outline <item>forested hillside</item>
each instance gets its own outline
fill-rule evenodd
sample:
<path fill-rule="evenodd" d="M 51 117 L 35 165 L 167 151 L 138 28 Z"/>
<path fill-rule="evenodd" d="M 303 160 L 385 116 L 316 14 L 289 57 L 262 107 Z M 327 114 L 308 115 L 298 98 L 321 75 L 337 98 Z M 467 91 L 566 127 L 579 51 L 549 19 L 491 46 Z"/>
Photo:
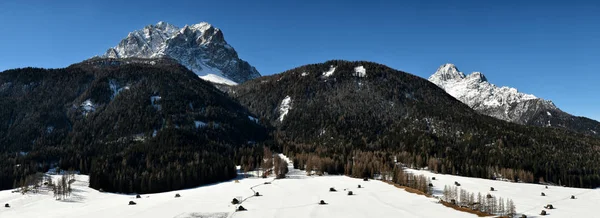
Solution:
<path fill-rule="evenodd" d="M 418 167 L 427 167 L 438 172 L 485 178 L 502 177 L 516 181 L 535 182 L 548 182 L 577 187 L 597 187 L 600 183 L 600 168 L 597 164 L 600 159 L 600 140 L 565 130 L 518 125 L 479 114 L 449 95 L 442 89 L 422 78 L 375 63 L 366 62 L 329 61 L 324 63 L 303 66 L 275 75 L 258 78 L 232 88 L 230 93 L 252 112 L 268 120 L 276 129 L 273 134 L 276 142 L 282 146 L 285 153 L 294 157 L 295 165 L 301 168 L 307 167 L 318 172 L 342 173 L 358 177 L 370 176 L 391 171 L 396 161 Z"/>
<path fill-rule="evenodd" d="M 28 176 L 38 172 L 44 172 L 53 167 L 77 170 L 90 175 L 90 186 L 104 191 L 145 193 L 185 188 L 232 178 L 236 175 L 235 164 L 244 154 L 257 159 L 262 151 L 261 147 L 267 137 L 267 130 L 243 107 L 234 100 L 171 59 L 102 59 L 96 58 L 62 69 L 25 68 L 5 71 L 0 74 L 0 189 L 8 189 L 28 182 Z"/>

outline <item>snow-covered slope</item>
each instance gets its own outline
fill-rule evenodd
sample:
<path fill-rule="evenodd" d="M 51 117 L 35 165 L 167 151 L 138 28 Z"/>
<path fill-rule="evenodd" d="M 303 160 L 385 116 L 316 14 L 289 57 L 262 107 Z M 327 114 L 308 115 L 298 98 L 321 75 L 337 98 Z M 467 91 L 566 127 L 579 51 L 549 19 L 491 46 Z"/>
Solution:
<path fill-rule="evenodd" d="M 548 186 L 547 190 L 544 185 L 524 183 L 518 183 L 495 180 L 480 179 L 432 173 L 428 171 L 408 169 L 408 171 L 417 175 L 421 174 L 431 178 L 432 177 L 437 178 L 431 182 L 434 186 L 434 195 L 441 196 L 443 192 L 444 186 L 455 187 L 454 182 L 460 183 L 460 188 L 476 195 L 478 192 L 485 196 L 488 193 L 496 197 L 508 198 L 513 200 L 516 206 L 516 210 L 518 214 L 524 214 L 528 217 L 540 217 L 541 210 L 546 210 L 551 217 L 598 217 L 596 210 L 597 204 L 600 199 L 600 189 L 584 189 L 555 186 Z M 549 210 L 542 207 L 548 204 L 552 204 L 556 209 Z M 489 191 L 492 186 L 495 191 Z M 547 196 L 541 196 L 542 191 Z M 573 194 L 576 199 L 570 199 Z"/>
<path fill-rule="evenodd" d="M 600 123 L 594 121 L 586 118 L 576 117 L 562 111 L 554 105 L 552 101 L 542 99 L 530 94 L 521 93 L 517 89 L 509 87 L 499 87 L 489 82 L 485 76 L 481 73 L 477 72 L 467 75 L 459 71 L 455 65 L 448 63 L 439 67 L 435 73 L 429 77 L 429 81 L 435 84 L 457 99 L 479 112 L 499 119 L 515 123 L 549 127 L 555 127 L 564 128 L 592 135 L 599 135 Z"/>
<path fill-rule="evenodd" d="M 478 217 L 471 214 L 457 211 L 443 206 L 434 199 L 410 193 L 380 181 L 365 181 L 344 176 L 319 176 L 307 177 L 304 172 L 292 169 L 288 174 L 289 178 L 275 181 L 271 178 L 248 178 L 190 189 L 163 193 L 143 195 L 137 200 L 135 195 L 104 193 L 88 188 L 88 176 L 77 176 L 73 188 L 73 194 L 65 201 L 56 201 L 50 193 L 30 194 L 23 195 L 9 191 L 0 191 L 0 202 L 10 204 L 11 208 L 0 208 L 0 217 L 25 218 L 84 217 L 88 218 L 121 217 L 160 218 L 223 218 L 227 217 L 294 218 L 330 218 L 334 217 L 347 218 L 379 217 L 383 218 L 402 217 Z M 230 203 L 236 196 L 244 200 L 241 205 L 248 211 L 235 212 L 235 206 Z M 263 195 L 259 197 L 249 197 L 254 195 L 253 189 Z M 328 205 L 318 205 L 319 200 L 324 200 Z M 352 190 L 355 195 L 347 196 L 347 190 Z M 339 192 L 329 192 L 330 187 L 336 188 Z M 128 205 L 128 201 L 135 201 L 137 205 Z M 179 198 L 174 197 L 176 193 L 181 194 Z M 273 181 L 271 185 L 263 183 Z M 360 184 L 364 188 L 355 188 Z"/>
<path fill-rule="evenodd" d="M 230 85 L 234 85 L 260 76 L 257 70 L 249 64 L 239 58 L 236 51 L 226 42 L 220 29 L 213 27 L 211 24 L 204 22 L 180 28 L 162 21 L 154 25 L 149 25 L 140 30 L 133 31 L 116 46 L 107 50 L 103 57 L 118 58 L 126 58 L 130 57 L 147 58 L 153 58 L 167 56 L 176 60 L 197 74 L 204 79 L 216 83 Z"/>
<path fill-rule="evenodd" d="M 307 217 L 311 218 L 328 217 L 360 218 L 369 217 L 478 217 L 471 214 L 457 211 L 443 206 L 435 199 L 413 194 L 377 180 L 365 181 L 344 176 L 306 176 L 306 172 L 293 169 L 290 163 L 288 178 L 280 180 L 269 178 L 247 178 L 184 190 L 144 195 L 138 200 L 135 195 L 104 193 L 88 188 L 88 176 L 77 175 L 72 194 L 67 200 L 56 200 L 48 190 L 43 190 L 37 194 L 29 194 L 11 193 L 11 190 L 0 191 L 0 203 L 9 204 L 10 208 L 0 207 L 0 217 L 23 218 L 43 217 L 47 218 L 62 217 L 80 217 L 93 218 L 97 217 L 190 218 L 204 217 L 209 218 L 242 217 Z M 479 192 L 483 195 L 489 193 L 494 196 L 513 200 L 518 214 L 523 214 L 536 218 L 545 205 L 552 204 L 556 209 L 546 211 L 553 217 L 594 217 L 596 205 L 600 197 L 600 189 L 584 189 L 550 186 L 525 183 L 519 183 L 437 174 L 428 171 L 407 169 L 408 172 L 437 178 L 432 181 L 435 196 L 441 197 L 445 186 L 454 187 L 454 181 L 461 183 L 461 188 L 475 194 Z M 235 212 L 235 206 L 230 203 L 233 198 L 245 199 L 241 204 L 247 211 Z M 324 200 L 328 205 L 317 205 L 319 200 Z M 329 192 L 329 187 L 334 187 L 339 192 Z M 254 191 L 259 192 L 261 197 L 253 197 Z M 348 196 L 346 191 L 353 191 L 354 196 Z M 128 201 L 135 201 L 137 205 L 128 205 Z M 174 198 L 175 194 L 180 194 L 181 198 Z M 490 192 L 490 187 L 494 187 L 495 191 Z M 543 191 L 547 196 L 540 196 Z M 570 199 L 572 194 L 577 199 Z M 355 188 L 360 184 L 362 188 Z"/>

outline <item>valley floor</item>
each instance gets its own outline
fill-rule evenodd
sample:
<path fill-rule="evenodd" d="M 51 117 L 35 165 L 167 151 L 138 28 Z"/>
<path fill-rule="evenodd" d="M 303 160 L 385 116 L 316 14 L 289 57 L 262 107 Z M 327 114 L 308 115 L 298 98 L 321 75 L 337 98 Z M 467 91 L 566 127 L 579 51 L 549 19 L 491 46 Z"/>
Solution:
<path fill-rule="evenodd" d="M 168 217 L 181 218 L 280 217 L 292 218 L 297 217 L 308 217 L 312 218 L 325 217 L 342 217 L 346 218 L 375 217 L 478 217 L 472 214 L 457 211 L 439 204 L 436 199 L 410 193 L 380 181 L 374 180 L 365 181 L 344 176 L 306 176 L 304 171 L 295 170 L 290 167 L 290 172 L 287 179 L 275 180 L 271 178 L 247 178 L 189 189 L 162 193 L 143 195 L 138 199 L 133 195 L 102 193 L 88 187 L 88 177 L 83 175 L 76 176 L 71 197 L 64 201 L 56 201 L 50 192 L 24 195 L 7 190 L 0 192 L 0 204 L 10 203 L 10 208 L 0 208 L 0 218 L 56 217 L 124 217 L 163 218 Z M 491 186 L 497 189 L 492 195 L 513 199 L 517 207 L 517 211 L 535 218 L 545 204 L 552 204 L 558 209 L 548 210 L 551 217 L 593 217 L 595 206 L 600 200 L 600 191 L 596 190 L 568 188 L 551 186 L 547 189 L 541 185 L 514 183 L 436 174 L 425 171 L 408 170 L 414 173 L 436 178 L 433 182 L 436 195 L 440 195 L 445 185 L 453 185 L 455 180 L 461 183 L 461 187 L 471 192 L 488 193 Z M 230 203 L 236 196 L 244 200 L 241 204 L 248 211 L 234 212 L 237 206 Z M 328 205 L 318 205 L 319 200 L 324 200 Z M 263 196 L 252 197 L 255 190 Z M 338 192 L 329 192 L 329 187 L 334 187 Z M 135 201 L 137 205 L 128 205 L 128 201 Z M 352 191 L 356 195 L 348 196 L 347 191 Z M 540 192 L 545 192 L 547 197 L 540 196 Z M 571 200 L 570 195 L 575 195 L 577 199 Z M 173 197 L 178 193 L 180 198 Z M 356 188 L 360 184 L 363 188 Z"/>
<path fill-rule="evenodd" d="M 600 217 L 596 210 L 600 199 L 600 189 L 584 189 L 555 186 L 549 186 L 547 190 L 545 185 L 522 183 L 517 183 L 502 181 L 472 178 L 448 175 L 437 174 L 427 171 L 410 169 L 406 171 L 416 174 L 422 174 L 428 177 L 436 177 L 436 180 L 432 180 L 435 189 L 434 195 L 441 197 L 445 184 L 450 187 L 454 187 L 454 181 L 460 183 L 460 188 L 464 189 L 476 195 L 478 191 L 484 196 L 489 193 L 496 197 L 509 198 L 515 202 L 517 214 L 524 214 L 528 217 L 541 217 L 540 212 L 545 209 L 550 217 Z M 551 203 L 555 209 L 548 210 L 543 207 Z M 489 191 L 492 186 L 496 191 Z M 572 194 L 577 199 L 571 199 Z M 542 192 L 546 195 L 542 197 Z"/>
<path fill-rule="evenodd" d="M 340 217 L 349 218 L 372 217 L 476 217 L 475 215 L 464 213 L 442 206 L 435 199 L 409 193 L 393 186 L 376 180 L 365 181 L 344 176 L 304 176 L 306 172 L 290 169 L 289 178 L 278 180 L 271 178 L 248 178 L 189 189 L 163 193 L 143 195 L 138 199 L 133 195 L 102 193 L 88 187 L 88 177 L 83 175 L 76 176 L 76 181 L 73 185 L 73 194 L 65 201 L 56 201 L 50 192 L 42 192 L 38 194 L 27 194 L 13 193 L 9 190 L 0 191 L 0 204 L 10 203 L 10 208 L 0 208 L 0 218 L 64 217 L 84 217 L 88 218 L 123 217 L 163 218 L 167 217 L 182 218 L 198 218 L 253 217 L 257 218 L 282 217 L 290 218 L 299 217 L 323 218 Z M 235 212 L 236 206 L 231 204 L 232 199 L 237 197 L 245 199 L 241 204 L 247 211 Z M 263 196 L 253 197 L 253 190 L 258 192 Z M 329 187 L 334 187 L 338 192 L 329 192 Z M 328 205 L 319 205 L 319 200 L 324 200 Z M 135 201 L 137 205 L 128 205 L 128 201 Z M 347 191 L 352 191 L 356 195 L 348 196 Z M 182 196 L 179 198 L 173 197 L 178 193 Z M 271 185 L 263 183 L 272 181 Z M 357 188 L 359 184 L 364 188 Z"/>

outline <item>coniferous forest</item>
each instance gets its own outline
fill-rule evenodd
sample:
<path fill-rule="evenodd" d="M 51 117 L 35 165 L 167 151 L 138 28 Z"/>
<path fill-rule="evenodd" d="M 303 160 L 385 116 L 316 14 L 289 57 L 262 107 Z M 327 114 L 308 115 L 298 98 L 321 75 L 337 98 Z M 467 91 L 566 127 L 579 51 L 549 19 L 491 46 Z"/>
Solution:
<path fill-rule="evenodd" d="M 600 139 L 560 129 L 519 125 L 480 115 L 425 79 L 378 64 L 369 62 L 330 61 L 323 63 L 303 66 L 275 75 L 258 78 L 235 87 L 231 93 L 254 113 L 269 120 L 275 128 L 273 134 L 275 141 L 282 146 L 285 153 L 293 157 L 295 166 L 323 173 L 347 174 L 356 177 L 367 177 L 388 172 L 399 162 L 411 167 L 427 167 L 435 172 L 492 179 L 503 177 L 514 181 L 533 182 L 548 182 L 567 186 L 593 188 L 600 185 L 600 168 L 597 164 L 600 160 Z M 279 109 L 283 99 L 290 98 L 290 109 L 281 121 Z M 354 69 L 362 65 L 366 70 L 366 75 L 359 75 Z M 333 73 L 327 77 L 324 72 L 331 72 L 334 67 Z"/>
<path fill-rule="evenodd" d="M 146 60 L 138 59 L 119 60 L 109 59 L 94 59 L 63 69 L 50 69 L 26 68 L 6 71 L 0 74 L 0 189 L 14 188 L 34 172 L 45 172 L 52 168 L 79 171 L 90 176 L 90 187 L 106 191 L 129 193 L 149 193 L 191 187 L 233 178 L 236 174 L 235 165 L 244 154 L 254 158 L 262 154 L 262 145 L 266 143 L 267 133 L 266 128 L 249 118 L 247 110 L 232 99 L 182 66 L 169 59 Z"/>
<path fill-rule="evenodd" d="M 575 187 L 596 187 L 600 185 L 599 149 L 600 139 L 564 130 L 512 124 L 479 114 L 424 79 L 374 63 L 366 62 L 331 61 L 299 67 L 279 74 L 258 78 L 233 87 L 219 86 L 226 94 L 171 59 L 105 59 L 96 58 L 62 69 L 24 68 L 0 72 L 0 189 L 8 189 L 22 185 L 32 175 L 54 168 L 79 171 L 90 176 L 90 187 L 104 191 L 127 193 L 152 193 L 185 188 L 232 179 L 236 176 L 236 164 L 246 171 L 262 166 L 264 151 L 282 152 L 292 158 L 295 167 L 319 174 L 343 174 L 361 178 L 388 174 L 397 170 L 398 166 L 427 167 L 435 172 L 493 179 L 501 177 L 515 181 L 532 182 L 546 182 Z M 286 167 L 276 164 L 275 175 L 283 177 Z M 354 70 L 361 65 L 367 72 L 363 75 Z"/>

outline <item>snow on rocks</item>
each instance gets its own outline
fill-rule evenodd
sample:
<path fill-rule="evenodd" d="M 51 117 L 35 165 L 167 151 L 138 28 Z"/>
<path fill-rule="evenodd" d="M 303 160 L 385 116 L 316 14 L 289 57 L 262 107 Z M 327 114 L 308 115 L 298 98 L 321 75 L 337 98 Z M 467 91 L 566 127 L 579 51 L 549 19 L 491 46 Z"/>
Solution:
<path fill-rule="evenodd" d="M 109 86 L 112 91 L 111 100 L 115 98 L 121 91 L 125 90 L 129 90 L 129 86 L 120 87 L 116 81 L 114 80 L 109 80 Z"/>
<path fill-rule="evenodd" d="M 208 23 L 204 22 L 180 28 L 165 22 L 160 22 L 154 25 L 149 25 L 140 30 L 136 30 L 130 33 L 116 46 L 107 50 L 103 57 L 116 58 L 128 58 L 132 57 L 143 58 L 171 57 L 195 73 L 203 79 L 212 82 L 229 85 L 235 85 L 239 82 L 243 82 L 260 76 L 257 70 L 246 62 L 240 59 L 236 51 L 226 42 L 220 29 L 217 28 Z"/>
<path fill-rule="evenodd" d="M 310 74 L 307 72 L 302 72 L 301 75 L 303 77 L 307 76 L 308 75 Z"/>
<path fill-rule="evenodd" d="M 489 111 L 489 115 L 504 120 L 514 122 L 519 122 L 523 114 L 527 112 L 529 107 L 536 107 L 530 100 L 540 99 L 535 96 L 519 92 L 517 89 L 509 87 L 499 87 L 488 82 L 486 77 L 481 72 L 474 72 L 467 76 L 458 70 L 455 65 L 447 63 L 441 66 L 438 69 L 428 80 L 446 91 L 450 95 L 478 111 Z M 553 103 L 543 100 L 549 109 L 556 109 Z"/>
<path fill-rule="evenodd" d="M 336 67 L 332 65 L 328 71 L 322 73 L 324 74 L 321 74 L 325 77 L 330 77 L 335 72 L 336 68 Z"/>
<path fill-rule="evenodd" d="M 92 99 L 87 99 L 80 105 L 80 109 L 81 108 L 83 112 L 82 112 L 84 116 L 86 116 L 90 113 L 94 112 L 96 108 L 96 107 L 91 100 Z"/>
<path fill-rule="evenodd" d="M 357 66 L 359 67 L 355 67 L 354 70 L 353 76 L 358 77 L 366 77 L 367 73 L 366 75 L 366 69 L 362 66 Z"/>
<path fill-rule="evenodd" d="M 279 120 L 281 122 L 283 122 L 284 119 L 287 114 L 292 107 L 291 106 L 292 100 L 290 96 L 286 96 L 281 102 L 281 103 L 279 107 L 279 115 L 280 113 Z"/>
<path fill-rule="evenodd" d="M 259 121 L 258 119 L 252 116 L 248 116 L 248 119 L 256 123 L 260 122 Z"/>

